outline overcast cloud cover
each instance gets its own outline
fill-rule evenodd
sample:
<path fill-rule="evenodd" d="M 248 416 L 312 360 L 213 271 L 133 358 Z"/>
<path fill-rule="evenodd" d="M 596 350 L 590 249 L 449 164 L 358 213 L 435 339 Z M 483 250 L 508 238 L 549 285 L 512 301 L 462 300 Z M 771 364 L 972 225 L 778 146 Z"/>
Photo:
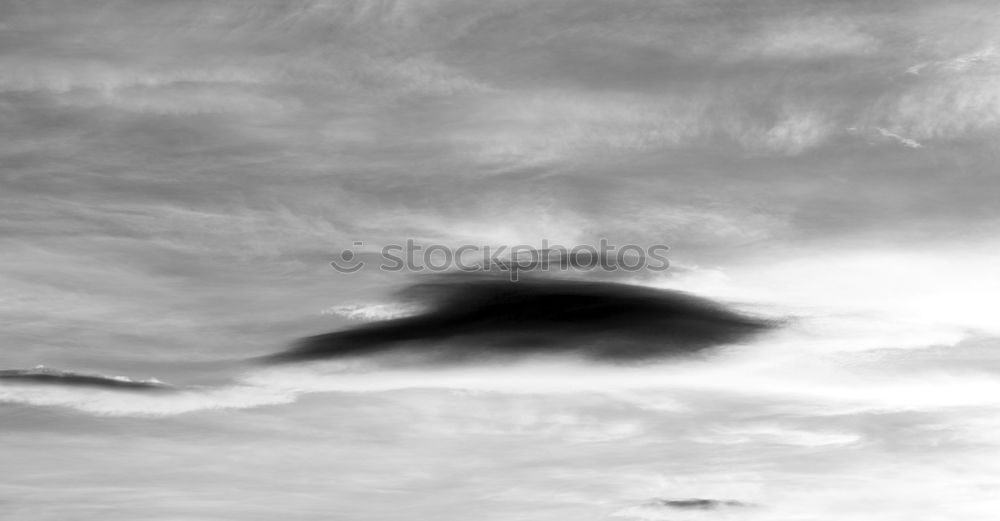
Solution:
<path fill-rule="evenodd" d="M 14 519 L 547 519 L 933 520 L 992 520 L 1000 507 L 1000 358 L 997 354 L 1000 247 L 1000 8 L 992 1 L 371 1 L 0 1 L 0 371 L 64 376 L 0 379 L 0 511 Z M 447 244 L 629 243 L 670 245 L 668 273 L 620 275 L 614 281 L 694 293 L 745 315 L 783 320 L 781 328 L 680 360 L 620 365 L 546 356 L 513 363 L 434 368 L 343 359 L 268 368 L 245 361 L 283 351 L 296 340 L 410 312 L 392 295 L 414 277 L 370 270 L 346 277 L 327 264 L 356 240 L 366 253 L 406 239 Z M 161 382 L 170 387 L 138 393 L 120 382 Z"/>

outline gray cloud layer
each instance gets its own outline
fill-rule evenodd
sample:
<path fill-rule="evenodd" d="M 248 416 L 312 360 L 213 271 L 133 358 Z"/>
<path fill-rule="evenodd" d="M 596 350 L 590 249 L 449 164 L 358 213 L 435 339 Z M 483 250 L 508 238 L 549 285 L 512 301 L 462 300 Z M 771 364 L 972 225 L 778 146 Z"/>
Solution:
<path fill-rule="evenodd" d="M 245 350 L 263 354 L 303 329 L 320 331 L 329 327 L 308 315 L 381 285 L 382 279 L 337 279 L 324 268 L 327 257 L 358 238 L 371 244 L 404 238 L 451 243 L 589 242 L 605 236 L 618 243 L 668 243 L 679 261 L 738 261 L 743 252 L 801 244 L 825 249 L 828 240 L 897 242 L 982 237 L 996 224 L 995 140 L 1000 123 L 995 6 L 989 2 L 648 2 L 294 1 L 242 3 L 136 2 L 12 2 L 0 6 L 0 162 L 0 285 L 7 289 L 0 310 L 14 342 L 32 346 L 32 357 L 12 353 L 9 365 L 62 364 L 92 346 L 134 357 Z"/>

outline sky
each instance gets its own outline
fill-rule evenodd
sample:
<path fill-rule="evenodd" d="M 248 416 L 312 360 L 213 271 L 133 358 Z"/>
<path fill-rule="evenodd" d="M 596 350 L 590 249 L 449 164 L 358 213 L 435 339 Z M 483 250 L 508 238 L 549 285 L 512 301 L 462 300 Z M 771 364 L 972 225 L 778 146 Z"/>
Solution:
<path fill-rule="evenodd" d="M 554 2 L 512 2 L 197 2 L 6 2 L 2 8 L 3 228 L 0 262 L 15 339 L 41 343 L 119 344 L 158 337 L 156 350 L 179 347 L 208 320 L 231 333 L 266 321 L 273 334 L 252 332 L 245 348 L 263 352 L 298 326 L 302 316 L 330 306 L 344 285 L 323 262 L 357 239 L 375 247 L 408 238 L 446 244 L 591 243 L 604 236 L 617 243 L 668 244 L 676 263 L 716 265 L 758 255 L 789 256 L 788 249 L 896 248 L 991 239 L 997 223 L 996 131 L 1000 122 L 996 55 L 997 13 L 989 2 L 678 2 Z"/>
<path fill-rule="evenodd" d="M 161 380 L 182 389 L 171 394 L 0 382 L 0 452 L 7 463 L 0 501 L 23 518 L 274 519 L 272 499 L 295 507 L 301 518 L 462 519 L 987 519 L 997 510 L 995 392 L 1000 383 L 996 353 L 1000 208 L 1000 8 L 991 1 L 463 1 L 7 1 L 0 10 L 0 370 L 44 366 L 63 371 Z M 669 245 L 672 268 L 667 273 L 616 277 L 619 282 L 690 292 L 784 326 L 761 338 L 689 360 L 628 367 L 544 358 L 527 364 L 439 369 L 320 363 L 284 368 L 246 367 L 243 361 L 281 351 L 298 339 L 393 315 L 395 292 L 413 282 L 414 273 L 338 274 L 327 264 L 357 240 L 366 254 L 408 239 L 445 245 L 596 244 L 602 237 L 616 244 Z M 723 501 L 711 509 L 685 509 L 669 502 L 687 497 Z"/>

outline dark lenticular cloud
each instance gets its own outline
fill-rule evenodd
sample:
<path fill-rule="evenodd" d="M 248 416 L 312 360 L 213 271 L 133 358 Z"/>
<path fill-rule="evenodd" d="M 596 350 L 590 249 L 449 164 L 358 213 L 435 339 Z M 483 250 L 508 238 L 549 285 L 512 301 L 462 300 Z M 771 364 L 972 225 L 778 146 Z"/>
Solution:
<path fill-rule="evenodd" d="M 120 377 L 86 374 L 40 367 L 30 369 L 20 369 L 0 370 L 0 382 L 4 381 L 65 386 L 98 388 L 122 390 L 153 391 L 171 390 L 173 386 L 154 380 L 136 380 L 124 377 Z"/>
<path fill-rule="evenodd" d="M 389 320 L 303 339 L 291 349 L 267 358 L 270 362 L 288 362 L 329 358 L 353 357 L 390 352 L 413 354 L 437 361 L 449 361 L 572 352 L 596 359 L 624 361 L 684 354 L 745 339 L 775 325 L 771 322 L 740 314 L 708 300 L 683 293 L 608 282 L 532 279 L 511 282 L 505 278 L 486 275 L 453 274 L 428 283 L 415 284 L 403 292 L 403 296 L 421 305 L 426 311 L 415 316 Z"/>
<path fill-rule="evenodd" d="M 688 499 L 657 499 L 644 505 L 647 507 L 658 507 L 689 510 L 712 510 L 721 508 L 736 507 L 744 507 L 751 506 L 750 504 L 738 501 L 696 498 Z"/>

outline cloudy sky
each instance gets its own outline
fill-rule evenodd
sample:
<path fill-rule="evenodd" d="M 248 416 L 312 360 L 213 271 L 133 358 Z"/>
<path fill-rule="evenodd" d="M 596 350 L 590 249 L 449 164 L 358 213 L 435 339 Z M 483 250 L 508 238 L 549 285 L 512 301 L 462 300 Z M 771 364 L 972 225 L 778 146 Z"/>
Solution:
<path fill-rule="evenodd" d="M 997 506 L 1000 361 L 996 354 L 1000 205 L 1000 8 L 992 1 L 463 1 L 7 1 L 0 2 L 0 318 L 4 333 L 0 370 L 45 366 L 80 373 L 162 379 L 185 390 L 164 394 L 19 382 L 0 383 L 1 508 L 31 519 L 273 519 L 277 513 L 295 519 L 730 519 L 991 519 Z M 356 240 L 369 251 L 406 239 L 450 245 L 593 244 L 603 237 L 617 244 L 669 244 L 674 270 L 628 282 L 687 291 L 787 325 L 764 338 L 692 360 L 626 368 L 570 361 L 443 370 L 317 365 L 290 368 L 232 369 L 237 361 L 278 352 L 297 338 L 344 328 L 360 317 L 385 316 L 409 274 L 337 274 L 327 264 Z M 692 497 L 721 501 L 705 509 L 670 502 Z"/>

